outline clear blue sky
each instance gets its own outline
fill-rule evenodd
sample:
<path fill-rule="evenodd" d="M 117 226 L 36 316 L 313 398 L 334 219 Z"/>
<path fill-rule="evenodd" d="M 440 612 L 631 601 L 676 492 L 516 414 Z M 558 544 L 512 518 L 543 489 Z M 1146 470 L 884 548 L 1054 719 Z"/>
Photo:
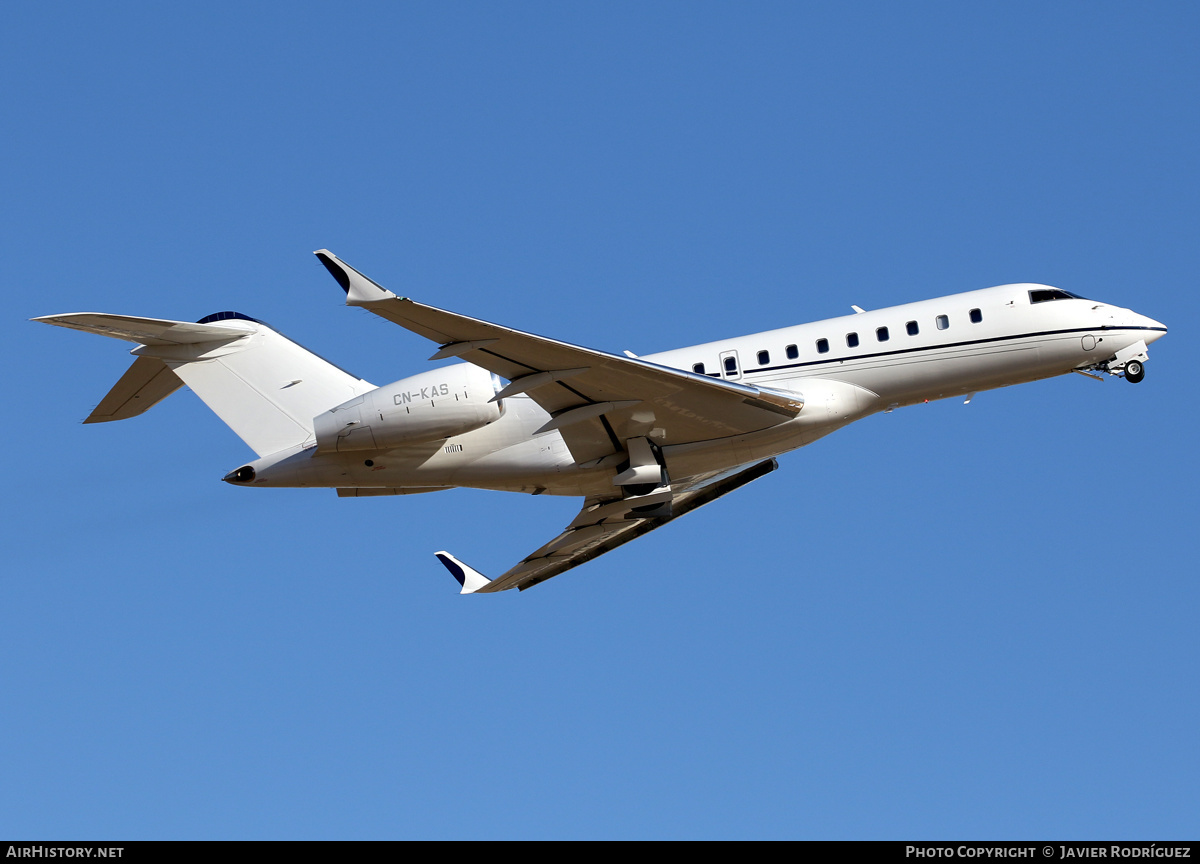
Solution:
<path fill-rule="evenodd" d="M 0 639 L 0 835 L 55 838 L 771 837 L 1194 838 L 1200 825 L 1200 638 L 1197 631 L 1197 386 L 1187 363 L 1196 344 L 1200 162 L 1200 7 L 1193 3 L 681 4 L 13 4 L 0 31 L 0 177 L 6 481 Z M 447 547 L 485 571 L 499 572 L 555 534 L 574 515 L 576 501 L 468 491 L 382 500 L 338 500 L 332 491 L 244 490 L 218 482 L 251 454 L 190 392 L 121 424 L 79 424 L 129 363 L 122 343 L 26 322 L 33 315 L 93 310 L 191 320 L 229 308 L 248 313 L 378 384 L 426 369 L 427 342 L 343 304 L 341 292 L 309 252 L 324 245 L 392 289 L 444 307 L 593 347 L 643 353 L 1005 282 L 1036 280 L 1135 309 L 1169 324 L 1139 386 L 1073 376 L 870 418 L 782 460 L 782 470 L 650 536 L 528 592 L 462 599 L 431 553 Z"/>

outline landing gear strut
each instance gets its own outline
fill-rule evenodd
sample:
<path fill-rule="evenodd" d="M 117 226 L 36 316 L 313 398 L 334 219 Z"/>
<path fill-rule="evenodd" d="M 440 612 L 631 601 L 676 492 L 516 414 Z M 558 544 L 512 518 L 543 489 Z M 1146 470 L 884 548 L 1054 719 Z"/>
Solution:
<path fill-rule="evenodd" d="M 1101 377 L 1097 373 L 1105 373 L 1115 376 L 1122 376 L 1132 383 L 1139 383 L 1145 378 L 1145 370 L 1144 363 L 1148 359 L 1145 341 L 1139 341 L 1121 349 L 1104 361 L 1088 366 L 1073 370 L 1092 377 Z"/>

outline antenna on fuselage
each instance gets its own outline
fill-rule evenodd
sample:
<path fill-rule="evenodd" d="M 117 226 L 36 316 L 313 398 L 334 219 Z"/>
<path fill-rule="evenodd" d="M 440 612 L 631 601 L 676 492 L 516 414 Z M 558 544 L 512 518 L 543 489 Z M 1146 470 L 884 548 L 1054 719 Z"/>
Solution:
<path fill-rule="evenodd" d="M 866 310 L 857 305 L 852 304 L 851 308 L 853 309 L 856 314 L 864 314 Z"/>

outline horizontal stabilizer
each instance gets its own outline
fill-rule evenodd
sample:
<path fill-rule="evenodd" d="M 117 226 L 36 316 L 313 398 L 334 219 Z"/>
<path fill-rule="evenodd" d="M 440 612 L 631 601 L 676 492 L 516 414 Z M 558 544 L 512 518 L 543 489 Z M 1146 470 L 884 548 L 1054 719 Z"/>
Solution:
<path fill-rule="evenodd" d="M 162 360 L 150 357 L 138 357 L 127 371 L 86 419 L 84 423 L 110 422 L 140 415 L 182 387 L 184 383 Z"/>
<path fill-rule="evenodd" d="M 461 588 L 460 594 L 467 594 L 474 593 L 490 584 L 491 580 L 445 551 L 438 551 L 435 555 L 460 584 Z"/>
<path fill-rule="evenodd" d="M 229 340 L 246 336 L 249 331 L 246 327 L 187 322 L 100 313 L 72 313 L 37 317 L 31 320 L 147 345 L 180 345 Z"/>

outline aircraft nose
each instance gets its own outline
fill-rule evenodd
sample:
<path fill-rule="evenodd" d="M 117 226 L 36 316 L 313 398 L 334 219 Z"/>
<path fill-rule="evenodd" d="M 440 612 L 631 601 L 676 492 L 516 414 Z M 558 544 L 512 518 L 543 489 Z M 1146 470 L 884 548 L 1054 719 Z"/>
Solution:
<path fill-rule="evenodd" d="M 1160 322 L 1143 315 L 1137 315 L 1139 327 L 1148 328 L 1145 340 L 1148 344 L 1162 337 L 1167 331 L 1167 327 Z"/>

